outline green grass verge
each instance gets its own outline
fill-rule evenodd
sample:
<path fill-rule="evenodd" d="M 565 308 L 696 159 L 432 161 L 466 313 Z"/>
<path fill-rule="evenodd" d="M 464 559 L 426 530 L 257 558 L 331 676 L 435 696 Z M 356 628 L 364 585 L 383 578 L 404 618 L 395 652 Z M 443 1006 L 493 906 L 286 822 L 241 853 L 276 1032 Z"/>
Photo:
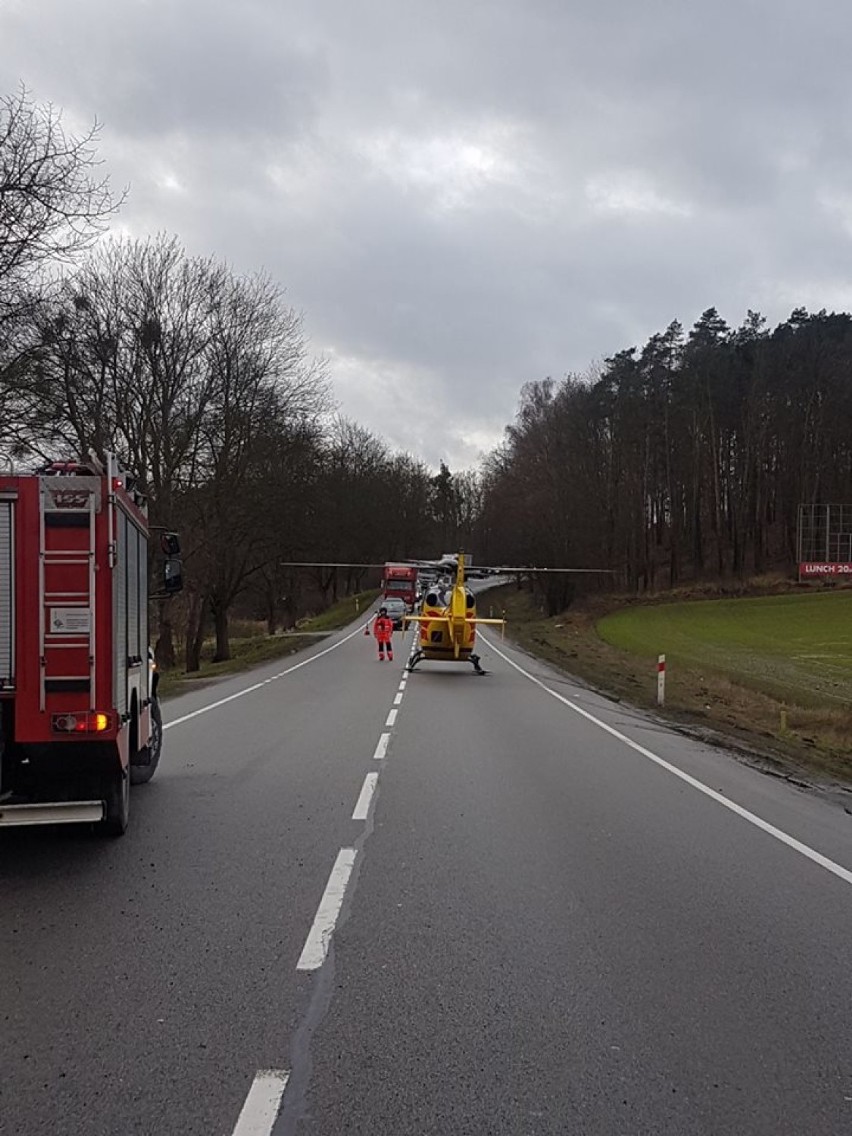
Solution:
<path fill-rule="evenodd" d="M 664 653 L 671 663 L 701 668 L 709 667 L 728 676 L 731 680 L 792 704 L 811 706 L 848 706 L 852 700 L 852 592 L 809 595 L 792 595 L 637 606 L 607 615 L 596 624 L 601 639 L 622 650 L 649 657 Z"/>
<path fill-rule="evenodd" d="M 371 590 L 342 600 L 318 615 L 299 621 L 295 632 L 270 636 L 255 636 L 231 639 L 232 658 L 224 662 L 212 663 L 212 642 L 207 643 L 202 653 L 201 670 L 188 674 L 178 669 L 160 674 L 159 689 L 164 700 L 190 689 L 197 688 L 220 677 L 244 671 L 261 664 L 294 654 L 317 642 L 317 633 L 329 633 L 347 625 L 368 609 L 379 595 L 379 590 Z"/>

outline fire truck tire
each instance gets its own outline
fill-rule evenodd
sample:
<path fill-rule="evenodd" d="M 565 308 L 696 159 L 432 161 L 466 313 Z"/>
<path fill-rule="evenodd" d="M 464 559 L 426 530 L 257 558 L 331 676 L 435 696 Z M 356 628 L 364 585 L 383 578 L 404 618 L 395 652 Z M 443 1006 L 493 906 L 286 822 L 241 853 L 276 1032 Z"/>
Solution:
<path fill-rule="evenodd" d="M 144 784 L 150 781 L 154 775 L 159 761 L 162 747 L 162 715 L 159 701 L 155 699 L 151 704 L 152 727 L 150 746 L 150 759 L 148 765 L 130 765 L 130 780 L 132 785 Z"/>
<path fill-rule="evenodd" d="M 98 825 L 99 832 L 105 836 L 116 837 L 123 835 L 127 828 L 129 821 L 130 797 L 130 778 L 128 770 L 120 769 L 105 778 L 103 789 L 106 808 L 106 814 L 103 820 Z"/>

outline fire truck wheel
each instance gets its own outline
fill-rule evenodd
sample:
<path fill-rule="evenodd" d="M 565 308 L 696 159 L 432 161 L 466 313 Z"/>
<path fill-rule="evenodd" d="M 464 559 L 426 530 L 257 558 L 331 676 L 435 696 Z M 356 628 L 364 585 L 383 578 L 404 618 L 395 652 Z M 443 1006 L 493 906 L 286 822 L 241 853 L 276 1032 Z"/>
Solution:
<path fill-rule="evenodd" d="M 150 781 L 156 771 L 162 748 L 162 715 L 159 701 L 155 699 L 152 703 L 151 709 L 152 723 L 152 729 L 150 745 L 150 759 L 148 765 L 130 765 L 130 780 L 132 785 L 144 784 Z"/>
<path fill-rule="evenodd" d="M 119 769 L 116 773 L 111 774 L 105 779 L 103 791 L 106 808 L 106 815 L 99 825 L 99 830 L 103 835 L 115 837 L 123 835 L 128 825 L 129 819 L 130 797 L 130 777 L 128 771 Z"/>

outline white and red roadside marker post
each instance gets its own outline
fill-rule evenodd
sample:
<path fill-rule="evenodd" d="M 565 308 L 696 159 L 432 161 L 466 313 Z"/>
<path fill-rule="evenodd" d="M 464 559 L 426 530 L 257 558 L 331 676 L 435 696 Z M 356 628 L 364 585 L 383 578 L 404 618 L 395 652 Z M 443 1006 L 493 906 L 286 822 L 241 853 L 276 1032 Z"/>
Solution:
<path fill-rule="evenodd" d="M 657 702 L 658 706 L 664 706 L 665 700 L 666 659 L 664 654 L 658 656 L 657 671 Z"/>

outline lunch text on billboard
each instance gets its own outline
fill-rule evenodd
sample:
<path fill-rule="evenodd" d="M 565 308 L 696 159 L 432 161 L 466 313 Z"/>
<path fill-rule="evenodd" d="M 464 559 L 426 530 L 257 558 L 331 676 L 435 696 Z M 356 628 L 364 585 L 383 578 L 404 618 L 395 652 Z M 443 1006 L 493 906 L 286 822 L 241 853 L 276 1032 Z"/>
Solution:
<path fill-rule="evenodd" d="M 799 564 L 799 573 L 801 577 L 852 575 L 852 562 L 804 562 Z"/>

